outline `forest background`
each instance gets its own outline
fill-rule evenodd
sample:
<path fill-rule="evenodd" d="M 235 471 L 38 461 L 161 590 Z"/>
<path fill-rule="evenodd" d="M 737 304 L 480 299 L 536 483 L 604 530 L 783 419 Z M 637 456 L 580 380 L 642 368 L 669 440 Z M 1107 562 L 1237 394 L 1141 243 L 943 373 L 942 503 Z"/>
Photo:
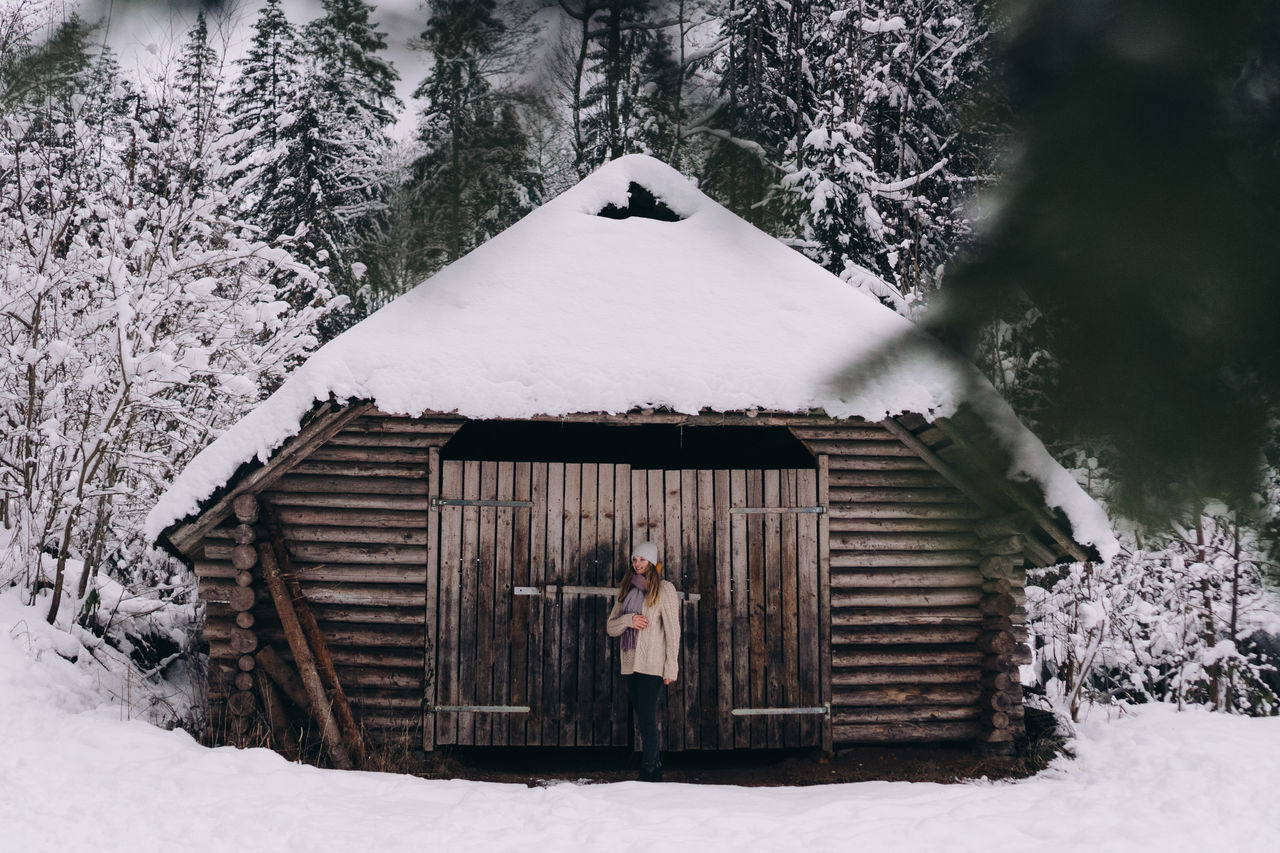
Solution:
<path fill-rule="evenodd" d="M 199 685 L 198 609 L 191 574 L 143 540 L 142 519 L 176 471 L 280 382 L 315 347 L 485 241 L 610 159 L 641 151 L 673 164 L 717 201 L 898 312 L 920 320 L 966 351 L 1089 492 L 1112 509 L 1125 549 L 1112 563 L 1059 566 L 1041 573 L 1028 593 L 1036 658 L 1031 686 L 1068 702 L 1167 700 L 1253 714 L 1277 714 L 1277 605 L 1268 585 L 1277 534 L 1274 319 L 1277 92 L 1275 15 L 1250 2 L 1211 17 L 1183 2 L 990 3 L 979 0 L 430 0 L 421 7 L 418 47 L 427 70 L 404 104 L 375 7 L 360 0 L 321 0 L 313 18 L 291 21 L 280 2 L 209 6 L 141 72 L 125 74 L 98 21 L 82 18 L 74 2 L 3 0 L 0 24 L 0 587 L 18 591 L 103 661 L 152 684 L 156 714 L 198 725 L 198 693 L 176 697 L 169 687 L 182 674 Z M 249 29 L 247 47 L 228 59 L 232 22 Z"/>

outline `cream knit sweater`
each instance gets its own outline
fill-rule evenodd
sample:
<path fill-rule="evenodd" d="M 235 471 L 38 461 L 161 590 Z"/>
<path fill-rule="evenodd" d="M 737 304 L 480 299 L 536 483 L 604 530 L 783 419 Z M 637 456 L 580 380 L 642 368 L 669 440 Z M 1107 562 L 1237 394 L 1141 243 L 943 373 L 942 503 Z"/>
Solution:
<path fill-rule="evenodd" d="M 635 648 L 621 653 L 621 671 L 624 676 L 635 672 L 660 676 L 666 680 L 675 681 L 679 673 L 680 623 L 680 609 L 678 593 L 672 583 L 663 579 L 658 600 L 654 606 L 642 605 L 643 614 L 649 621 L 648 627 L 639 631 Z M 616 599 L 605 628 L 610 637 L 619 637 L 632 623 L 633 614 L 621 612 L 621 602 Z"/>

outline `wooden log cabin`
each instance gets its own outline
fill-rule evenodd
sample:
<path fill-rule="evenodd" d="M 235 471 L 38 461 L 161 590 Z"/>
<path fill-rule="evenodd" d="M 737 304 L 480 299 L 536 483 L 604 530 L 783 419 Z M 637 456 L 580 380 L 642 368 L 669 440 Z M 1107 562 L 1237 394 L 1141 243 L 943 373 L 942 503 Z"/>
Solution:
<path fill-rule="evenodd" d="M 316 723 L 349 747 L 334 763 L 359 764 L 360 738 L 409 737 L 427 751 L 443 746 L 624 746 L 634 743 L 615 643 L 604 636 L 604 621 L 633 543 L 652 539 L 682 599 L 681 677 L 666 692 L 662 734 L 665 750 L 720 750 L 958 741 L 1006 751 L 1023 730 L 1018 666 L 1028 662 L 1023 591 L 1027 567 L 1104 556 L 1115 546 L 1101 514 L 985 385 L 938 354 L 884 361 L 882 327 L 919 337 L 904 320 L 718 207 L 672 170 L 650 159 L 624 157 L 323 348 L 285 386 L 198 458 L 151 515 L 157 539 L 193 567 L 207 611 L 210 720 L 233 736 L 263 719 L 287 750 L 287 714 L 332 702 L 337 713 Z M 599 260 L 577 229 L 603 243 Z M 856 366 L 869 351 L 876 367 Z"/>

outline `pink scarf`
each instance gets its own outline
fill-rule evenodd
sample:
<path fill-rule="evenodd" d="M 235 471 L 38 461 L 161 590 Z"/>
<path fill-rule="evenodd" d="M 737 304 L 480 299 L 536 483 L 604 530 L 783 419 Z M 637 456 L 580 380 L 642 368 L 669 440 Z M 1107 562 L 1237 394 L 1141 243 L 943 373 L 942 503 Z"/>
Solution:
<path fill-rule="evenodd" d="M 633 574 L 631 579 L 632 587 L 627 593 L 622 602 L 622 614 L 634 614 L 641 613 L 647 584 L 646 578 L 642 575 Z M 636 647 L 639 631 L 633 627 L 629 627 L 622 633 L 621 646 L 622 651 L 630 651 Z"/>

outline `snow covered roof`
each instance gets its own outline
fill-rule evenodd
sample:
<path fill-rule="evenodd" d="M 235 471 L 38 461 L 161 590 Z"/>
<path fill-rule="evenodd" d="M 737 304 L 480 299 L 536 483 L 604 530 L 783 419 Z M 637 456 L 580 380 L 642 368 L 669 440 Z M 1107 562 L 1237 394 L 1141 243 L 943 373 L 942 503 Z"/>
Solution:
<path fill-rule="evenodd" d="M 389 413 L 455 412 L 468 418 L 508 418 L 663 407 L 686 413 L 759 409 L 802 412 L 820 407 L 830 416 L 878 420 L 905 412 L 947 417 L 965 400 L 977 408 L 1012 454 L 1016 476 L 1029 477 L 1070 520 L 1074 538 L 1108 556 L 1117 548 L 1105 516 L 972 367 L 949 354 L 900 316 L 714 202 L 679 172 L 652 158 L 634 155 L 614 161 L 322 347 L 269 398 L 196 457 L 161 498 L 146 522 L 149 537 L 191 514 L 248 460 L 267 460 L 320 399 L 362 399 Z M 600 216 L 604 207 L 627 208 L 632 183 L 649 190 L 679 221 Z M 889 348 L 905 334 L 923 346 Z"/>

